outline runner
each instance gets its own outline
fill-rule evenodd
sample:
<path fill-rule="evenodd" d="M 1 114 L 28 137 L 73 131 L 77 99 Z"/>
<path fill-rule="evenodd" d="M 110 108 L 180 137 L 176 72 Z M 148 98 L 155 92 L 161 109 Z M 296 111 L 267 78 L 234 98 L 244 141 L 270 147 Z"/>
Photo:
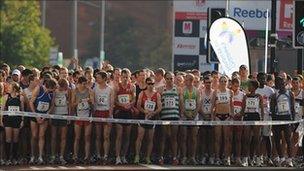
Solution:
<path fill-rule="evenodd" d="M 121 81 L 121 75 L 122 69 L 120 68 L 115 68 L 112 75 L 114 77 L 112 78 L 114 79 L 110 80 L 109 85 L 111 87 L 114 89 L 114 87 L 118 87 L 118 85 Z"/>
<path fill-rule="evenodd" d="M 179 92 L 182 92 L 184 87 L 184 76 L 183 78 L 182 74 L 177 74 L 175 79 L 173 80 L 175 80 L 175 84 L 177 87 Z"/>
<path fill-rule="evenodd" d="M 136 84 L 135 82 L 136 90 L 135 104 L 134 107 L 132 109 L 132 119 L 139 119 L 139 110 L 137 109 L 137 105 L 139 94 L 143 91 L 147 89 L 147 86 L 145 81 L 146 79 L 146 75 L 145 70 L 139 70 L 136 75 Z M 130 139 L 129 152 L 130 157 L 132 157 L 132 160 L 135 156 L 136 140 L 137 139 L 138 125 L 134 124 L 132 124 L 131 127 Z"/>
<path fill-rule="evenodd" d="M 215 71 L 215 70 L 211 72 L 212 79 L 212 83 L 211 86 L 212 84 L 212 89 L 215 90 L 219 89 L 218 88 L 220 75 L 218 72 L 219 71 Z"/>
<path fill-rule="evenodd" d="M 112 88 L 106 83 L 107 81 L 107 73 L 102 71 L 97 73 L 96 74 L 96 83 L 97 83 L 93 90 L 94 96 L 94 101 L 97 103 L 94 103 L 95 110 L 94 115 L 94 117 L 107 118 L 113 118 L 114 98 L 114 92 Z M 107 164 L 109 162 L 108 159 L 110 147 L 110 136 L 112 124 L 110 123 L 95 123 L 96 138 L 95 140 L 96 150 L 97 160 L 101 159 L 100 151 L 101 153 L 101 134 L 102 126 L 104 126 L 103 129 L 103 149 L 104 153 L 103 160 L 104 164 Z"/>
<path fill-rule="evenodd" d="M 136 89 L 134 85 L 132 84 L 130 79 L 131 73 L 128 69 L 123 69 L 121 73 L 121 83 L 118 84 L 118 87 L 115 95 L 115 99 L 116 111 L 114 117 L 120 119 L 131 119 L 132 117 L 132 107 L 133 107 L 135 103 Z M 116 124 L 116 140 L 115 144 L 116 156 L 116 164 L 126 164 L 128 163 L 126 157 L 129 146 L 130 137 L 131 125 L 129 124 L 123 124 L 120 123 Z M 123 142 L 122 140 L 124 136 L 125 137 Z M 124 130 L 126 132 L 123 134 Z"/>
<path fill-rule="evenodd" d="M 248 77 L 249 71 L 248 72 L 248 67 L 245 65 L 241 65 L 239 68 L 240 79 L 241 81 L 241 86 L 240 84 L 241 90 L 243 90 L 244 92 L 248 92 L 248 79 L 249 81 Z"/>
<path fill-rule="evenodd" d="M 11 165 L 11 164 L 15 165 L 17 164 L 19 153 L 18 155 L 19 137 L 19 133 L 20 129 L 23 125 L 23 117 L 21 116 L 9 116 L 5 115 L 2 120 L 4 128 L 5 128 L 5 149 L 7 161 L 6 160 L 6 165 Z M 14 82 L 11 82 L 8 90 L 8 94 L 4 96 L 3 102 L 4 106 L 1 107 L 6 111 L 15 112 L 24 111 L 24 99 L 22 95 L 21 94 L 21 89 L 18 83 Z"/>
<path fill-rule="evenodd" d="M 174 84 L 174 74 L 171 72 L 166 72 L 164 76 L 166 85 L 162 88 L 161 93 L 162 109 L 160 115 L 160 119 L 163 120 L 179 120 L 180 116 L 179 111 L 179 99 L 180 93 L 177 88 Z M 177 152 L 177 140 L 178 126 L 176 125 L 167 126 L 163 125 L 162 127 L 161 125 L 161 131 L 162 133 L 160 143 L 160 153 L 159 164 L 162 165 L 164 164 L 164 155 L 165 143 L 168 136 L 170 138 L 170 142 L 172 155 L 172 165 L 178 165 Z"/>
<path fill-rule="evenodd" d="M 19 163 L 22 164 L 26 164 L 28 160 L 27 157 L 29 156 L 30 150 L 29 152 L 30 146 L 30 137 L 30 118 L 28 117 L 24 117 L 23 127 L 20 130 L 20 148 L 21 146 L 20 155 L 20 159 Z M 26 89 L 29 85 L 29 77 L 34 73 L 29 69 L 23 69 L 21 73 L 20 83 L 19 83 L 22 90 Z M 25 101 L 25 111 L 29 111 L 26 107 L 27 103 Z M 25 99 L 25 97 L 23 91 L 21 92 Z"/>
<path fill-rule="evenodd" d="M 193 83 L 194 79 L 194 75 L 190 73 L 189 72 L 186 76 L 185 81 L 185 86 L 182 93 L 180 95 L 180 100 L 181 116 L 182 120 L 191 120 L 196 121 L 200 118 L 198 118 L 198 113 L 200 109 L 200 94 L 198 89 L 194 87 Z M 198 131 L 198 127 L 196 126 L 181 126 L 181 150 L 183 158 L 182 159 L 181 163 L 182 165 L 186 165 L 188 163 L 193 165 L 197 165 L 197 162 L 195 158 L 196 157 L 197 137 Z M 189 150 L 187 150 L 187 146 L 188 144 L 192 144 Z M 187 153 L 190 159 L 187 162 Z M 186 138 L 188 134 L 190 138 Z M 189 135 L 188 133 L 189 130 Z"/>
<path fill-rule="evenodd" d="M 233 92 L 227 88 L 228 80 L 229 79 L 225 76 L 221 76 L 219 79 L 219 84 L 218 89 L 214 91 L 213 95 L 212 104 L 212 111 L 214 111 L 213 115 L 212 116 L 212 120 L 220 121 L 224 121 L 229 120 L 233 113 Z M 215 155 L 216 159 L 215 163 L 216 165 L 220 165 L 221 164 L 220 159 L 220 148 L 223 140 L 224 142 L 224 153 L 226 158 L 225 161 L 225 165 L 229 166 L 231 163 L 230 159 L 231 147 L 231 140 L 232 136 L 231 134 L 231 130 L 229 126 L 225 126 L 219 125 L 215 127 Z"/>
<path fill-rule="evenodd" d="M 270 87 L 266 85 L 266 79 L 267 75 L 264 73 L 258 73 L 257 78 L 257 79 L 259 83 L 259 87 L 256 91 L 256 93 L 261 95 L 263 97 L 264 107 L 264 118 L 261 118 L 265 121 L 271 121 L 270 112 L 270 96 L 274 94 L 274 90 Z M 270 166 L 273 166 L 273 163 L 271 159 L 272 157 L 272 130 L 271 132 L 272 126 L 270 125 L 264 125 L 266 126 L 262 126 L 262 140 L 260 148 L 262 156 L 263 155 L 265 155 L 267 150 L 267 155 L 265 156 L 266 161 L 264 161 L 264 157 L 260 156 L 259 155 L 261 162 Z"/>
<path fill-rule="evenodd" d="M 304 107 L 303 109 L 304 103 L 304 91 L 301 87 L 301 81 L 299 77 L 294 77 L 292 80 L 292 90 L 295 96 L 295 120 L 299 120 L 303 119 Z M 292 138 L 293 137 L 292 141 L 293 143 L 292 147 L 293 151 L 293 157 L 297 158 L 299 159 L 301 155 L 298 155 L 301 153 L 299 149 L 299 144 L 296 143 L 299 141 L 299 135 L 296 131 L 299 125 L 299 123 L 294 125 L 293 134 Z M 302 146 L 301 148 L 303 148 Z"/>
<path fill-rule="evenodd" d="M 139 95 L 137 103 L 137 107 L 140 112 L 139 117 L 139 119 L 150 120 L 154 120 L 161 110 L 161 98 L 159 93 L 157 93 L 154 87 L 154 79 L 148 77 L 146 80 L 147 89 L 141 92 Z M 139 156 L 141 148 L 142 141 L 144 137 L 145 131 L 148 135 L 147 144 L 146 160 L 146 164 L 152 164 L 150 157 L 152 151 L 153 145 L 154 127 L 153 125 L 149 125 L 141 124 L 138 128 L 138 132 L 136 141 L 135 146 L 135 157 L 134 162 L 135 164 L 139 164 L 140 156 Z"/>
<path fill-rule="evenodd" d="M 245 121 L 260 121 L 263 117 L 264 119 L 264 114 L 263 99 L 261 95 L 256 93 L 256 89 L 259 87 L 259 83 L 255 80 L 249 80 L 248 85 L 248 92 L 244 98 L 242 103 L 243 107 L 241 112 L 244 118 L 242 119 Z M 251 125 L 247 126 L 246 124 L 244 127 L 244 160 L 242 165 L 247 168 L 250 154 L 250 150 L 252 153 L 250 165 L 253 166 L 256 164 L 257 166 L 261 166 L 261 161 L 257 159 L 256 163 L 255 163 L 255 159 L 260 145 L 260 131 L 261 126 Z M 251 144 L 254 144 L 254 146 L 251 150 Z"/>
<path fill-rule="evenodd" d="M 37 86 L 34 90 L 32 94 L 32 97 L 30 101 L 30 107 L 32 112 L 34 112 L 44 114 L 49 114 L 50 111 L 49 111 L 51 103 L 53 96 L 53 92 L 55 89 L 57 85 L 57 81 L 51 78 L 44 81 L 44 85 Z M 39 150 L 38 164 L 43 164 L 44 162 L 43 158 L 45 141 L 45 132 L 47 128 L 48 124 L 48 120 L 47 119 L 36 117 L 38 118 L 31 118 L 31 130 L 33 138 L 37 140 L 39 136 L 38 144 Z"/>
<path fill-rule="evenodd" d="M 286 91 L 285 83 L 284 79 L 281 77 L 276 77 L 275 82 L 276 87 L 277 89 L 275 94 L 271 96 L 271 106 L 272 120 L 288 121 L 293 120 L 294 120 L 295 116 L 294 107 L 294 102 L 295 102 L 293 93 L 291 91 L 287 90 Z M 288 159 L 286 161 L 287 166 L 292 167 L 293 167 L 292 158 L 291 160 L 292 155 L 291 146 L 291 125 L 286 124 L 288 125 L 275 125 L 273 126 L 273 130 L 275 141 L 276 148 L 278 153 L 279 157 L 275 158 L 276 165 L 279 166 L 285 162 L 285 158 L 283 155 L 282 151 L 283 151 L 282 147 L 284 147 L 279 143 L 282 139 L 281 131 L 282 132 L 284 132 L 284 138 L 286 142 L 287 146 Z"/>
<path fill-rule="evenodd" d="M 31 111 L 30 106 L 30 101 L 32 97 L 32 94 L 36 87 L 39 83 L 39 79 L 33 75 L 30 75 L 29 78 L 29 86 L 23 90 L 23 94 L 25 101 L 25 110 L 26 112 L 30 112 Z M 35 139 L 35 136 L 30 135 L 30 148 L 31 150 L 29 164 L 34 164 L 35 162 L 35 149 L 37 149 L 37 139 Z M 35 130 L 35 128 L 31 128 L 32 124 L 31 123 L 32 118 L 28 118 L 29 121 L 30 131 L 33 130 Z M 24 125 L 26 125 L 26 117 L 24 117 Z M 29 137 L 26 137 L 26 139 L 29 139 Z"/>
<path fill-rule="evenodd" d="M 67 120 L 53 119 L 51 121 L 51 156 L 49 163 L 54 165 L 56 161 L 57 163 L 56 157 L 57 137 L 58 129 L 60 133 L 60 144 L 59 163 L 63 165 L 64 165 L 68 162 L 65 161 L 64 156 L 66 144 L 67 126 L 68 122 Z M 55 90 L 51 106 L 51 112 L 49 113 L 56 115 L 68 115 L 70 114 L 69 109 L 69 104 L 71 96 L 71 92 L 69 88 L 68 87 L 69 83 L 68 83 L 67 79 L 62 78 L 58 80 L 58 82 L 59 87 Z"/>
<path fill-rule="evenodd" d="M 201 126 L 200 129 L 200 137 L 202 141 L 202 151 L 201 149 L 202 158 L 200 162 L 200 164 L 204 165 L 207 164 L 207 159 L 209 162 L 209 164 L 213 165 L 214 163 L 214 144 L 213 140 L 214 134 L 214 130 L 213 126 Z M 211 86 L 212 80 L 211 76 L 205 76 L 203 79 L 205 88 L 202 90 L 201 97 L 201 104 L 200 115 L 200 120 L 209 121 L 211 121 L 212 117 L 212 112 L 211 108 L 212 106 L 211 102 L 212 96 L 214 91 Z"/>
<path fill-rule="evenodd" d="M 87 81 L 86 77 L 82 76 L 78 78 L 76 89 L 72 91 L 72 104 L 71 108 L 75 110 L 76 112 L 76 116 L 81 117 L 89 117 L 91 116 L 91 112 L 92 106 L 94 103 L 94 96 L 92 90 L 87 87 Z M 84 130 L 84 142 L 85 140 L 84 146 L 85 150 L 84 163 L 87 164 L 89 163 L 90 147 L 92 125 L 91 122 L 87 121 L 75 121 L 74 124 L 74 130 L 75 136 L 74 143 L 74 147 L 73 162 L 77 164 L 77 163 L 81 163 L 81 162 L 78 158 L 79 145 L 81 136 L 81 132 L 83 128 Z"/>
<path fill-rule="evenodd" d="M 163 87 L 164 87 L 166 83 L 164 78 L 165 72 L 166 71 L 162 68 L 160 68 L 156 70 L 155 73 L 155 88 L 159 93 Z"/>
<path fill-rule="evenodd" d="M 234 112 L 232 117 L 234 121 L 240 121 L 242 120 L 242 116 L 241 112 L 243 104 L 243 99 L 245 95 L 245 93 L 244 92 L 240 90 L 240 81 L 238 77 L 236 77 L 232 79 L 231 84 L 231 89 L 233 92 L 233 102 Z M 235 143 L 234 145 L 235 153 L 234 155 L 236 159 L 236 164 L 237 166 L 241 166 L 241 151 L 243 146 L 242 142 L 241 144 L 242 140 L 243 127 L 242 125 L 238 125 L 236 126 L 232 126 L 232 130 L 235 136 Z"/>
<path fill-rule="evenodd" d="M 95 80 L 93 76 L 93 69 L 89 68 L 86 70 L 85 69 L 84 75 L 88 81 L 88 85 L 87 83 L 88 88 L 93 89 L 94 89 L 95 85 Z"/>

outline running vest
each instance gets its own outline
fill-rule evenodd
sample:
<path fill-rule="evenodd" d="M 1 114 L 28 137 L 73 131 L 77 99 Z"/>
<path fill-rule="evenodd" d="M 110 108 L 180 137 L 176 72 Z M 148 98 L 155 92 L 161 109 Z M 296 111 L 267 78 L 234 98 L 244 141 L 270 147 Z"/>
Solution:
<path fill-rule="evenodd" d="M 187 89 L 185 89 L 183 96 L 184 97 L 184 101 L 185 113 L 184 115 L 188 118 L 195 118 L 193 117 L 197 115 L 197 113 L 195 113 L 195 111 L 197 107 L 196 101 L 198 96 L 197 95 L 197 89 L 193 87 L 191 94 L 190 91 Z"/>
<path fill-rule="evenodd" d="M 203 89 L 201 98 L 202 106 L 202 110 L 204 114 L 210 114 L 212 113 L 211 108 L 212 104 L 211 103 L 211 99 L 213 92 L 212 94 L 212 90 L 208 96 L 205 92 L 205 89 L 204 91 Z"/>
<path fill-rule="evenodd" d="M 9 93 L 8 96 L 5 106 L 5 110 L 12 112 L 17 112 L 21 110 L 21 106 L 20 95 L 19 95 L 15 97 L 12 97 Z"/>
<path fill-rule="evenodd" d="M 303 114 L 304 98 L 304 91 L 302 88 L 299 93 L 295 96 L 295 120 L 300 120 L 303 118 Z"/>
<path fill-rule="evenodd" d="M 165 88 L 162 95 L 161 99 L 162 105 L 162 109 L 160 115 L 160 119 L 179 119 L 179 97 L 178 92 L 176 87 L 175 85 L 172 89 L 168 90 Z"/>
<path fill-rule="evenodd" d="M 270 87 L 265 85 L 263 88 L 258 88 L 256 91 L 256 93 L 261 95 L 263 99 L 264 113 L 264 120 L 269 120 L 270 118 L 269 113 L 270 115 L 270 96 L 274 94 L 275 93 L 273 89 Z"/>
<path fill-rule="evenodd" d="M 141 101 L 142 108 L 148 111 L 152 112 L 156 110 L 157 104 L 157 92 L 154 93 L 151 98 L 148 98 L 148 97 L 144 91 L 143 94 Z"/>
<path fill-rule="evenodd" d="M 46 93 L 43 87 L 41 85 L 40 87 L 39 93 L 37 97 L 38 98 L 36 98 L 34 103 L 35 109 L 37 113 L 45 113 L 49 110 L 51 102 L 53 97 L 53 93 Z"/>
<path fill-rule="evenodd" d="M 54 95 L 54 114 L 61 115 L 67 115 L 68 113 L 68 91 L 64 92 L 55 92 Z"/>
<path fill-rule="evenodd" d="M 247 114 L 251 114 L 255 113 L 254 114 L 258 113 L 259 114 L 261 113 L 260 108 L 260 100 L 258 95 L 253 95 L 255 96 L 249 95 L 247 95 L 246 98 L 245 104 L 245 108 L 244 113 Z"/>
<path fill-rule="evenodd" d="M 291 104 L 290 91 L 288 90 L 286 90 L 286 92 L 282 94 L 279 94 L 277 90 L 276 93 L 276 100 L 275 115 L 281 116 L 284 115 L 291 115 Z"/>
<path fill-rule="evenodd" d="M 23 90 L 24 93 L 28 100 L 30 101 L 32 97 L 32 91 L 29 90 L 29 88 L 27 88 Z"/>
<path fill-rule="evenodd" d="M 134 97 L 131 96 L 133 96 L 132 85 L 131 83 L 128 83 L 126 88 L 123 88 L 123 87 L 121 83 L 118 84 L 117 99 L 120 104 L 128 104 L 132 101 Z M 126 109 L 122 107 L 118 106 L 116 106 L 116 109 L 124 111 L 126 111 Z"/>
<path fill-rule="evenodd" d="M 240 113 L 242 109 L 243 99 L 245 95 L 245 94 L 244 92 L 239 90 L 238 94 L 234 95 L 233 98 L 234 114 L 234 115 L 236 114 L 240 114 Z"/>
<path fill-rule="evenodd" d="M 76 100 L 78 103 L 76 108 L 76 112 L 77 116 L 82 117 L 89 117 L 90 115 L 90 105 L 88 101 L 88 100 L 90 97 L 90 95 L 88 89 L 87 89 L 83 92 L 79 92 L 78 88 L 77 90 L 76 88 L 76 94 L 75 92 Z"/>
<path fill-rule="evenodd" d="M 142 89 L 139 87 L 140 86 L 136 84 L 136 98 L 135 107 L 137 104 L 138 99 L 140 92 L 141 92 L 147 89 L 146 88 L 146 87 Z"/>
<path fill-rule="evenodd" d="M 111 89 L 107 84 L 106 87 L 104 89 L 100 89 L 98 85 L 96 85 L 94 89 L 95 99 L 95 110 L 102 111 L 106 111 L 110 110 L 110 97 Z"/>

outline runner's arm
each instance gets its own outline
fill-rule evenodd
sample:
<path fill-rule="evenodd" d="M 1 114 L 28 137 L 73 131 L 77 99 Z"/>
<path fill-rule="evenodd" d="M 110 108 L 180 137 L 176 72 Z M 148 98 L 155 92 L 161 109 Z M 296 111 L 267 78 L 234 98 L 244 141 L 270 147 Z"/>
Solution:
<path fill-rule="evenodd" d="M 261 112 L 261 120 L 264 120 L 264 100 L 262 96 L 260 94 L 259 97 L 260 101 L 259 105 Z"/>

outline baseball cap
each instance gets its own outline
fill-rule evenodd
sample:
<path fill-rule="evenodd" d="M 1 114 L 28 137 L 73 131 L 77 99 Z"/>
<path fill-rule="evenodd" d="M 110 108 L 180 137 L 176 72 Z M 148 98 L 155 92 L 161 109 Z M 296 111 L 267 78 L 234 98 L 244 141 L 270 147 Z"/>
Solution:
<path fill-rule="evenodd" d="M 242 65 L 238 68 L 241 69 L 246 69 L 247 71 L 248 67 L 246 65 Z"/>
<path fill-rule="evenodd" d="M 16 75 L 20 76 L 21 74 L 21 73 L 18 69 L 14 69 L 12 73 L 12 75 Z"/>

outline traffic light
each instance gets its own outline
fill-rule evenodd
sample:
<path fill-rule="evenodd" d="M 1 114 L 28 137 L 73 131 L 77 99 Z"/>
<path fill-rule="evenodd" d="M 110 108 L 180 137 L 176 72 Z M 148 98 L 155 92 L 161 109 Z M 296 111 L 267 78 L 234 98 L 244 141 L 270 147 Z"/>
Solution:
<path fill-rule="evenodd" d="M 301 1 L 297 0 L 295 1 L 294 2 L 294 7 L 293 24 L 293 47 L 296 48 L 304 48 L 304 1 Z"/>
<path fill-rule="evenodd" d="M 212 23 L 216 20 L 222 17 L 226 17 L 225 16 L 226 11 L 225 8 L 208 8 L 208 13 L 207 26 L 208 30 L 207 39 L 208 40 L 207 47 L 207 62 L 210 63 L 219 63 L 219 61 L 216 55 L 216 54 L 213 49 L 209 42 L 209 29 Z"/>

